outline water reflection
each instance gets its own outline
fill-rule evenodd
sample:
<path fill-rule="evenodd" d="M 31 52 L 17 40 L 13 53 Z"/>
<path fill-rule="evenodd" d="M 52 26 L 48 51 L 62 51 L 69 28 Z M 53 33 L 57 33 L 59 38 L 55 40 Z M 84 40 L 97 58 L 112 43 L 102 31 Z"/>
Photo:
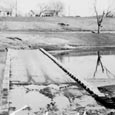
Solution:
<path fill-rule="evenodd" d="M 60 61 L 70 70 L 72 71 L 72 73 L 78 77 L 81 77 L 85 79 L 92 79 L 94 77 L 94 73 L 96 69 L 97 59 L 98 59 L 97 52 L 98 51 L 83 52 L 79 52 L 74 50 L 72 51 L 66 51 L 65 53 L 61 51 L 55 52 L 49 52 L 53 55 Z M 101 60 L 104 67 L 104 71 L 101 70 L 103 70 L 101 66 L 101 65 L 100 63 L 95 74 L 95 78 L 98 79 L 99 79 L 98 82 L 101 81 L 100 84 L 103 80 L 103 84 L 106 80 L 104 79 L 110 79 L 110 80 L 115 78 L 115 66 L 114 62 L 115 58 L 115 51 L 111 51 L 112 50 L 108 51 L 100 51 L 101 57 L 102 57 Z"/>

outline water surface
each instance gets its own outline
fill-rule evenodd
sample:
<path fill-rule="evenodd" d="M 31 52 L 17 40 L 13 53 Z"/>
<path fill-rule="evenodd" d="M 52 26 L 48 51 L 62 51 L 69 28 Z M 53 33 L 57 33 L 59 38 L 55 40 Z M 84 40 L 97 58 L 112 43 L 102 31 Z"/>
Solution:
<path fill-rule="evenodd" d="M 80 77 L 87 80 L 88 81 L 93 83 L 94 84 L 103 85 L 107 85 L 112 83 L 113 85 L 115 82 L 115 64 L 114 62 L 115 58 L 115 54 L 114 56 L 115 52 L 113 51 L 102 51 L 100 52 L 101 56 L 101 60 L 103 65 L 104 71 L 103 73 L 102 69 L 103 68 L 99 65 L 96 72 L 97 59 L 98 59 L 97 53 L 96 51 L 88 52 L 78 52 L 74 50 L 72 51 L 55 51 L 49 52 L 53 55 L 64 65 L 65 65 L 68 70 L 72 70 L 71 71 L 75 76 L 79 78 Z M 95 72 L 95 76 L 94 74 Z"/>

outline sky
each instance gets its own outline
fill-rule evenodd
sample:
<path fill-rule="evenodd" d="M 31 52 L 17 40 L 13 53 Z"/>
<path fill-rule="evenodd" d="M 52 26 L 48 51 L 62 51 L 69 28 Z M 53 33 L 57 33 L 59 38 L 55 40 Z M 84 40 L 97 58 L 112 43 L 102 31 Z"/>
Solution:
<path fill-rule="evenodd" d="M 37 9 L 38 4 L 44 3 L 46 4 L 53 1 L 61 1 L 64 5 L 65 8 L 64 13 L 65 15 L 78 16 L 91 16 L 95 14 L 94 11 L 94 1 L 96 0 L 17 0 L 18 8 L 18 12 L 20 12 L 24 14 L 25 13 L 26 13 L 32 9 L 33 10 Z M 98 13 L 102 13 L 103 10 L 107 10 L 109 8 L 111 9 L 115 7 L 115 0 L 97 0 L 97 3 L 96 3 L 98 11 L 100 12 Z M 13 1 L 11 0 L 10 0 L 8 1 Z M 15 1 L 17 1 L 15 0 L 13 0 Z"/>
<path fill-rule="evenodd" d="M 65 14 L 68 15 L 75 15 L 73 16 L 82 15 L 80 16 L 92 15 L 93 12 L 91 10 L 92 6 L 91 8 L 91 0 L 60 0 L 64 5 L 65 10 L 64 11 Z M 38 0 L 17 0 L 19 1 L 18 4 L 19 9 L 23 9 L 25 12 L 29 10 L 30 9 L 36 9 L 37 5 L 38 4 L 42 2 L 47 3 L 53 1 L 59 1 L 57 0 L 40 0 L 42 1 Z"/>

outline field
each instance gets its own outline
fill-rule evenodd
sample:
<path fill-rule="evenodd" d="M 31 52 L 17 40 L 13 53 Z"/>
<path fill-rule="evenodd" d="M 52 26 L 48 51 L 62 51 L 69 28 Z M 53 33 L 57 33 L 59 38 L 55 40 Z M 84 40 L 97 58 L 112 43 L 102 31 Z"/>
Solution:
<path fill-rule="evenodd" d="M 48 31 L 52 32 L 51 31 L 55 32 L 59 31 L 63 32 L 61 31 L 93 31 L 97 30 L 96 19 L 95 17 L 89 17 L 91 18 L 85 17 L 87 18 L 77 17 L 52 17 L 54 18 L 50 17 L 31 17 L 27 18 L 21 17 L 4 17 L 0 18 L 0 30 L 6 31 L 10 30 L 11 31 L 41 31 L 43 32 Z M 102 31 L 115 31 L 115 18 L 105 18 L 102 25 L 103 26 Z"/>
<path fill-rule="evenodd" d="M 105 51 L 111 52 L 113 55 L 115 52 L 115 18 L 108 18 L 104 19 L 103 26 L 102 31 L 101 29 L 101 34 L 93 33 L 91 32 L 97 30 L 96 20 L 94 17 L 90 18 L 72 17 L 57 17 L 51 18 L 53 17 L 40 18 L 36 17 L 36 18 L 32 17 L 30 18 L 18 17 L 14 18 L 8 17 L 4 17 L 0 18 L 0 75 L 0 83 L 2 83 L 4 69 L 5 63 L 6 53 L 7 49 L 5 48 L 22 49 L 37 49 L 42 47 L 43 48 L 49 51 L 54 51 L 55 53 L 62 52 L 70 51 L 74 50 L 76 54 L 78 54 L 85 51 L 85 55 L 89 54 L 89 50 L 90 52 L 97 51 L 101 51 L 102 53 Z M 1 85 L 0 88 L 1 90 Z"/>

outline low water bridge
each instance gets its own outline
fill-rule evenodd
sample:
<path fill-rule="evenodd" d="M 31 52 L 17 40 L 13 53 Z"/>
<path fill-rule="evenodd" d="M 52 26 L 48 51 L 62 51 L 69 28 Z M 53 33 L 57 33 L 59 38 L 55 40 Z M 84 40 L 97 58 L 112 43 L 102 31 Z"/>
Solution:
<path fill-rule="evenodd" d="M 4 76 L 3 85 L 3 89 L 5 92 L 3 97 L 4 99 L 3 99 L 2 99 L 4 104 L 1 109 L 5 111 L 8 110 L 8 97 L 10 81 L 15 81 L 15 83 L 21 82 L 22 83 L 32 83 L 37 85 L 46 84 L 44 85 L 53 84 L 74 83 L 75 83 L 79 85 L 84 89 L 97 101 L 102 105 L 108 108 L 112 108 L 115 109 L 115 99 L 113 98 L 107 97 L 102 93 L 98 90 L 98 88 L 91 85 L 84 80 L 78 76 L 73 75 L 72 72 L 65 67 L 54 57 L 48 53 L 48 52 L 41 48 L 42 49 L 32 50 L 20 50 L 8 49 L 6 64 L 5 72 Z M 6 103 L 4 100 L 5 99 Z"/>

